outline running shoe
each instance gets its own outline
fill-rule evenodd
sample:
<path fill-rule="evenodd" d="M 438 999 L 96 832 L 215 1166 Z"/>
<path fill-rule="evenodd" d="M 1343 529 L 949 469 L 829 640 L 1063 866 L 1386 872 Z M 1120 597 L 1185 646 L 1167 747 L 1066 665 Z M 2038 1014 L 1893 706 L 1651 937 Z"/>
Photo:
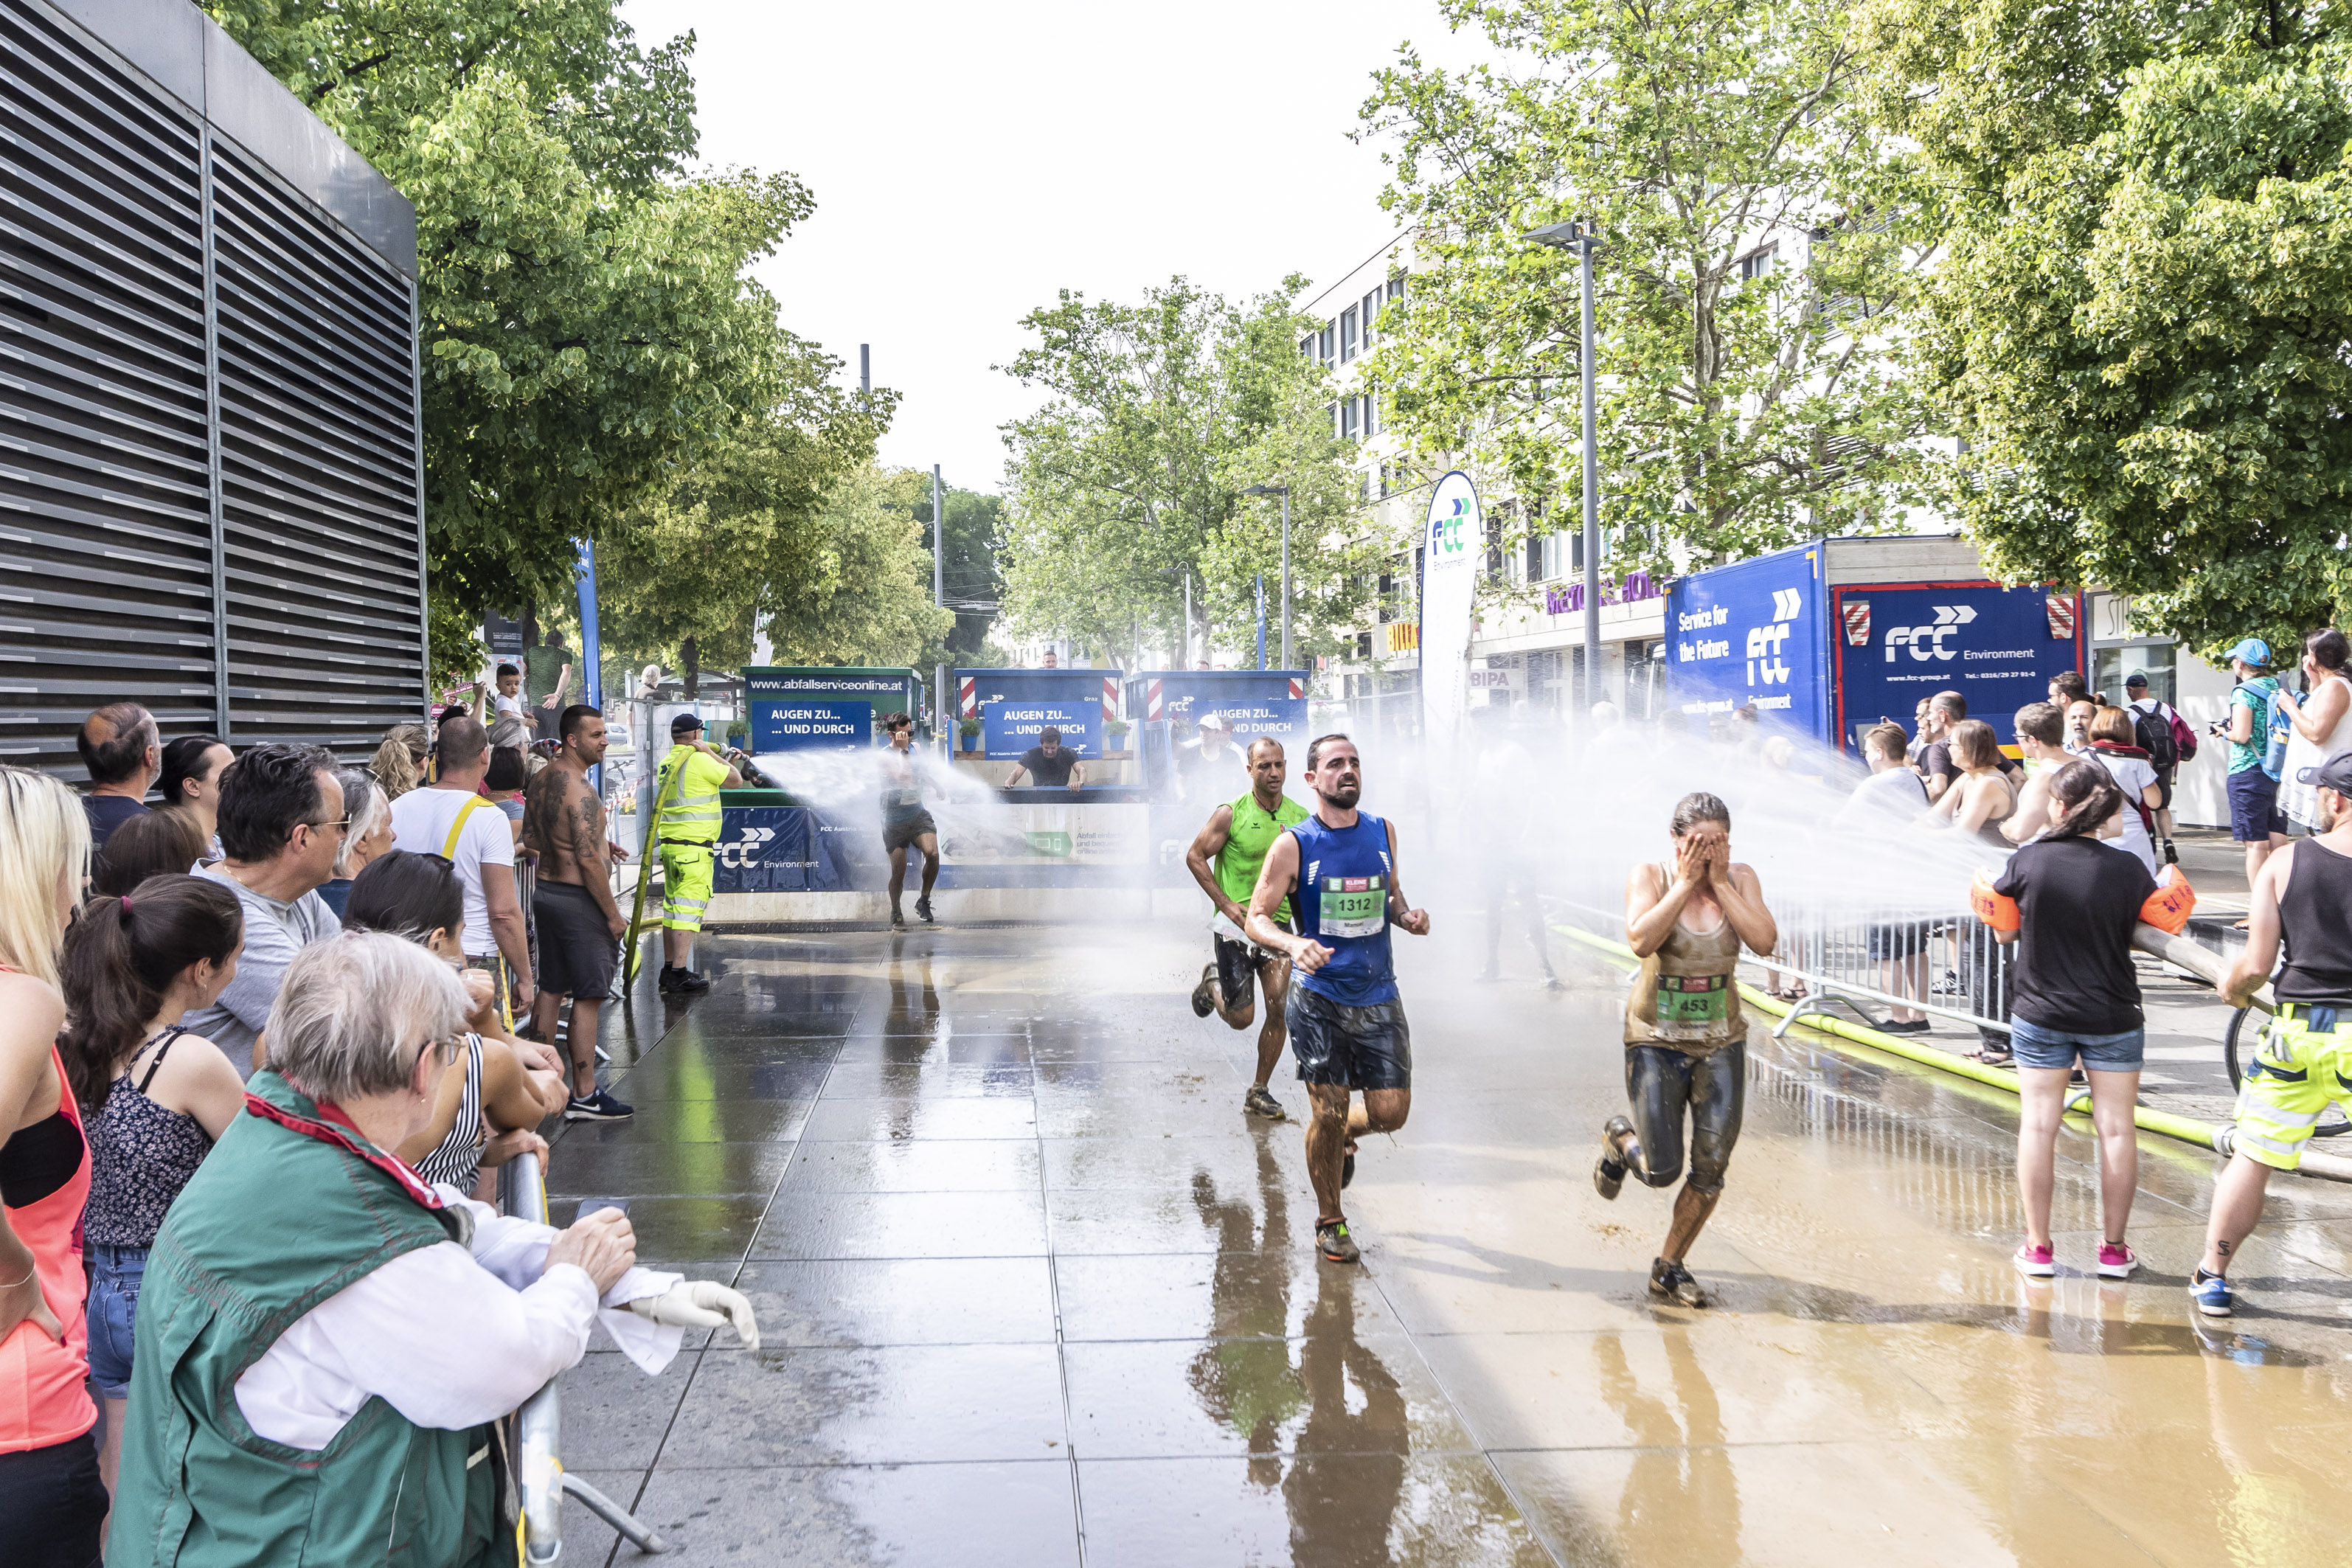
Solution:
<path fill-rule="evenodd" d="M 1619 1194 L 1629 1166 L 1617 1153 L 1622 1146 L 1620 1140 L 1633 1132 L 1631 1122 L 1623 1116 L 1615 1116 L 1605 1125 L 1602 1150 L 1594 1166 L 1593 1179 L 1596 1189 L 1604 1199 L 1613 1201 Z"/>
<path fill-rule="evenodd" d="M 1265 1085 L 1253 1085 L 1245 1094 L 1244 1108 L 1245 1113 L 1274 1121 L 1286 1121 L 1286 1113 L 1281 1104 Z"/>
<path fill-rule="evenodd" d="M 1212 989 L 1216 980 L 1216 965 L 1213 963 L 1204 966 L 1201 980 L 1192 993 L 1191 1005 L 1196 1016 L 1205 1018 L 1213 1011 L 1214 1002 Z"/>
<path fill-rule="evenodd" d="M 907 924 L 903 912 L 894 906 L 890 913 L 889 927 L 892 931 L 902 931 L 907 929 Z"/>
<path fill-rule="evenodd" d="M 1316 1227 L 1317 1245 L 1321 1257 L 1327 1260 L 1341 1263 L 1358 1263 L 1360 1259 L 1360 1250 L 1350 1236 L 1348 1223 L 1342 1219 L 1329 1222 L 1318 1222 Z"/>
<path fill-rule="evenodd" d="M 634 1113 L 634 1107 L 618 1100 L 607 1090 L 600 1089 L 591 1096 L 572 1098 L 563 1114 L 566 1121 L 610 1121 L 629 1119 Z"/>
<path fill-rule="evenodd" d="M 1962 986 L 1955 971 L 1948 968 L 1943 973 L 1941 977 L 1930 986 L 1930 994 L 1949 995 L 1961 994 Z"/>
<path fill-rule="evenodd" d="M 2024 1243 L 2012 1255 L 2013 1265 L 2021 1274 L 2032 1279 L 2049 1279 L 2055 1275 L 2053 1249 L 2048 1245 L 2036 1247 Z"/>
<path fill-rule="evenodd" d="M 2192 1300 L 2198 1311 L 2206 1317 L 2225 1318 L 2232 1315 L 2234 1301 L 2233 1294 L 2224 1276 L 2208 1274 L 2200 1267 L 2194 1272 L 2189 1289 Z"/>
<path fill-rule="evenodd" d="M 666 989 L 675 992 L 698 994 L 709 990 L 711 983 L 707 976 L 689 968 L 678 967 L 669 976 Z"/>
<path fill-rule="evenodd" d="M 2127 1279 L 2137 1267 L 2137 1259 L 2133 1250 L 2126 1244 L 2107 1244 L 2103 1242 L 2098 1250 L 2097 1260 L 2097 1273 L 2101 1278 Z"/>
<path fill-rule="evenodd" d="M 1703 1289 L 1683 1264 L 1661 1258 L 1654 1259 L 1649 1280 L 1650 1291 L 1690 1308 L 1702 1308 L 1707 1304 L 1707 1298 Z"/>
<path fill-rule="evenodd" d="M 2179 858 L 2173 840 L 2168 838 L 2162 841 L 2161 860 L 2165 865 L 2179 865 Z"/>
<path fill-rule="evenodd" d="M 914 906 L 917 916 L 924 923 L 936 923 L 930 899 L 927 896 L 919 898 Z"/>

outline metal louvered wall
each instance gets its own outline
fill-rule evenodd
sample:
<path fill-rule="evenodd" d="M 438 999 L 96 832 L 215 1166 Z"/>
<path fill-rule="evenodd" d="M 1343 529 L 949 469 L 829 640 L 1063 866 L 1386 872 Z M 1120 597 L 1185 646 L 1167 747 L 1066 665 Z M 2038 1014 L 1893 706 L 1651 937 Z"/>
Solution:
<path fill-rule="evenodd" d="M 404 201 L 184 0 L 0 0 L 0 760 L 80 775 L 73 734 L 91 707 L 128 699 L 149 707 L 167 735 L 212 731 L 239 746 L 270 739 L 320 742 L 353 759 L 372 751 L 385 728 L 418 715 L 425 679 L 413 216 Z"/>

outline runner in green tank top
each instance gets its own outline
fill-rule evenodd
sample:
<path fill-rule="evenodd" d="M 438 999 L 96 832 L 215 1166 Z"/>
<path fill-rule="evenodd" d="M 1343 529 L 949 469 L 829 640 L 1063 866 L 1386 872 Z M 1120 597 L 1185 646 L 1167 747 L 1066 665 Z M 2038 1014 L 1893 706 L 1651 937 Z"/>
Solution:
<path fill-rule="evenodd" d="M 1205 1018 L 1213 1010 L 1234 1030 L 1247 1029 L 1257 1019 L 1250 979 L 1254 972 L 1265 996 L 1265 1015 L 1259 1032 L 1256 1076 L 1244 1100 L 1246 1112 L 1280 1121 L 1286 1114 L 1268 1087 L 1271 1073 L 1283 1054 L 1286 1039 L 1286 1003 L 1289 976 L 1288 959 L 1258 947 L 1244 936 L 1242 923 L 1265 857 L 1282 831 L 1306 818 L 1307 810 L 1283 795 L 1287 765 L 1280 742 L 1262 736 L 1248 749 L 1252 792 L 1214 809 L 1187 854 L 1187 866 L 1215 908 L 1211 925 L 1214 952 L 1192 996 L 1194 1014 Z M 1292 918 L 1286 900 L 1278 916 L 1286 928 Z"/>

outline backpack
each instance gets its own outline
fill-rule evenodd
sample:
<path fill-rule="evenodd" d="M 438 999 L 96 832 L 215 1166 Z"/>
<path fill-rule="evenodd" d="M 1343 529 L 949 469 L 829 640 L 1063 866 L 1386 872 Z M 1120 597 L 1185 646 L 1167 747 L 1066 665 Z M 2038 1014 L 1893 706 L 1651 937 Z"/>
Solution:
<path fill-rule="evenodd" d="M 2193 727 L 2176 710 L 2171 710 L 2169 727 L 2175 744 L 2178 762 L 2184 763 L 2193 760 L 2198 753 L 2199 738 Z"/>
<path fill-rule="evenodd" d="M 2133 709 L 2135 744 L 2147 753 L 2151 765 L 2160 773 L 2176 766 L 2180 758 L 2171 726 L 2159 712 Z"/>

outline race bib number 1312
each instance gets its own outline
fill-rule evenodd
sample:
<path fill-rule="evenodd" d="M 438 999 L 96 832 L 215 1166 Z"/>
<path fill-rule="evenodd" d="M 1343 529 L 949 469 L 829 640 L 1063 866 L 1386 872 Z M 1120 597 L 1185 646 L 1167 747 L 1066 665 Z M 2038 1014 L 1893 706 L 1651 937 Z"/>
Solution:
<path fill-rule="evenodd" d="M 1384 877 L 1331 878 L 1322 884 L 1318 909 L 1320 933 L 1328 936 L 1353 938 L 1377 936 L 1384 928 L 1387 894 Z"/>

